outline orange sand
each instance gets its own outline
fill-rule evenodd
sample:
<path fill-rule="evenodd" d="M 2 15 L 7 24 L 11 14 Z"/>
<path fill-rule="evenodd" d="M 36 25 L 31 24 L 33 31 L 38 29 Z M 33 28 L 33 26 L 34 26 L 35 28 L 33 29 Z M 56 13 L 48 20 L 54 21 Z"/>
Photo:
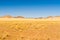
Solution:
<path fill-rule="evenodd" d="M 0 40 L 60 40 L 60 20 L 58 19 L 54 20 L 56 19 L 15 19 L 11 18 L 13 19 L 4 18 L 0 18 Z"/>

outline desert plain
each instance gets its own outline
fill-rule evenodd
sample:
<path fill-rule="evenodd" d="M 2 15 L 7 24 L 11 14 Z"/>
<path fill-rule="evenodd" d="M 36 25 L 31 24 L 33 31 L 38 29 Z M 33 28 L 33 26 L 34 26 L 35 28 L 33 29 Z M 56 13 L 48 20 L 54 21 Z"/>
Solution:
<path fill-rule="evenodd" d="M 60 19 L 29 19 L 15 18 L 0 18 L 0 40 L 60 40 Z"/>

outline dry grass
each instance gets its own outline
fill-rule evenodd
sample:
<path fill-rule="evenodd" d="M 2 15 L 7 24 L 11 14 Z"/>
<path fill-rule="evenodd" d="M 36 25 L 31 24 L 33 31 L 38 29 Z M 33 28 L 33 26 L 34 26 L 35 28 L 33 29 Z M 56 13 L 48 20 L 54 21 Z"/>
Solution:
<path fill-rule="evenodd" d="M 14 20 L 8 21 L 4 20 L 6 21 L 0 20 L 0 40 L 60 40 L 60 21 L 55 20 L 57 21 L 49 21 L 51 20 L 47 21 L 43 20 L 44 21 L 40 20 L 42 21 L 36 19 L 32 20 L 28 20 L 27 19 L 23 20 Z"/>

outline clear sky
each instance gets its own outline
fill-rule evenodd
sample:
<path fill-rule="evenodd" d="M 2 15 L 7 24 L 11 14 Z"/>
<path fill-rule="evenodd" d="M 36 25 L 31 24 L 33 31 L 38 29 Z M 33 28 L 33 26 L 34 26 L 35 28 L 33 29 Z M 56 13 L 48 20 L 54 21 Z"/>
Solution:
<path fill-rule="evenodd" d="M 41 17 L 52 16 L 60 16 L 60 1 L 58 0 L 0 0 L 0 16 L 7 15 L 17 16 L 21 15 L 19 16 L 30 17 L 40 17 L 43 16 Z"/>

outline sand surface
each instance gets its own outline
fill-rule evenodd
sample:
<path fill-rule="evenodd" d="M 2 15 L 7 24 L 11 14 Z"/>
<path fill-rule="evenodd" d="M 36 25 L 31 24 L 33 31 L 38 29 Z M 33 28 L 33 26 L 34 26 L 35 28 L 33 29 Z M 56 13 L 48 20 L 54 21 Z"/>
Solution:
<path fill-rule="evenodd" d="M 0 20 L 5 21 L 9 21 L 20 20 L 31 20 L 35 21 L 39 20 L 40 21 L 60 21 L 60 18 L 49 18 L 43 19 L 45 18 L 41 19 L 33 19 L 29 18 L 31 19 L 27 18 L 0 18 Z"/>
<path fill-rule="evenodd" d="M 0 18 L 0 40 L 60 40 L 60 19 L 23 19 L 9 18 Z"/>

